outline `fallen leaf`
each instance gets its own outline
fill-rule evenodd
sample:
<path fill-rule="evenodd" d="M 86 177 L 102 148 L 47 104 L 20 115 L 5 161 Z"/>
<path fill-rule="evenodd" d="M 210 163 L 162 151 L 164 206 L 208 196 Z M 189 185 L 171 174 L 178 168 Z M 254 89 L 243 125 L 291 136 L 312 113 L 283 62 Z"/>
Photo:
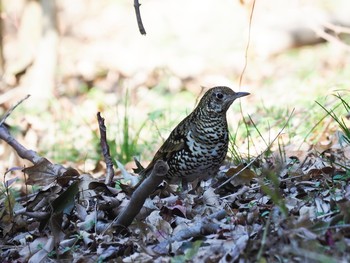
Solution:
<path fill-rule="evenodd" d="M 42 160 L 36 164 L 30 167 L 22 169 L 24 170 L 22 171 L 28 175 L 27 184 L 31 185 L 35 185 L 44 186 L 48 185 L 55 181 L 56 179 L 60 174 L 61 170 L 60 171 L 61 166 L 57 165 L 55 165 L 50 162 L 45 158 L 42 158 Z"/>
<path fill-rule="evenodd" d="M 245 168 L 244 170 L 245 165 L 244 164 L 240 164 L 240 165 L 236 167 L 232 167 L 226 172 L 226 176 L 229 177 L 233 177 L 231 181 L 231 183 L 235 186 L 247 184 L 255 177 L 256 177 L 256 174 L 248 168 Z M 241 170 L 244 169 L 243 171 Z"/>

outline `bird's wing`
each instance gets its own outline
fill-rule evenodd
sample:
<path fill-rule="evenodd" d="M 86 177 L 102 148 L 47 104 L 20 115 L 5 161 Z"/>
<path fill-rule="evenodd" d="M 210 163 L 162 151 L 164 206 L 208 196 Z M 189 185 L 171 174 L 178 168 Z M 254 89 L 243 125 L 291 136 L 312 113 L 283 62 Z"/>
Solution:
<path fill-rule="evenodd" d="M 187 138 L 186 137 L 189 131 L 192 124 L 191 120 L 191 115 L 189 115 L 176 126 L 167 139 L 160 148 L 155 155 L 153 159 L 149 165 L 145 168 L 144 173 L 147 176 L 149 172 L 153 169 L 154 164 L 160 159 L 166 161 L 170 159 L 175 153 L 185 148 L 186 146 L 186 142 Z"/>
<path fill-rule="evenodd" d="M 155 153 L 154 160 L 156 161 L 161 158 L 166 161 L 167 160 L 176 152 L 177 152 L 183 149 L 186 145 L 187 135 L 191 128 L 192 123 L 191 119 L 192 115 L 189 115 L 176 126 L 170 134 L 166 141 L 165 141 L 156 154 Z"/>

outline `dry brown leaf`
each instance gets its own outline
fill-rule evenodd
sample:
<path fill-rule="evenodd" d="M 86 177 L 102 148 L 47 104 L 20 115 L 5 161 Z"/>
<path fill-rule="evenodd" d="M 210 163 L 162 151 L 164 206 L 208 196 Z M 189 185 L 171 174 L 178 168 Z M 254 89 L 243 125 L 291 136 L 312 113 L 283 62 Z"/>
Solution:
<path fill-rule="evenodd" d="M 159 211 L 154 211 L 147 217 L 146 221 L 151 229 L 155 238 L 160 242 L 167 240 L 173 231 L 171 225 L 160 216 Z"/>
<path fill-rule="evenodd" d="M 302 145 L 295 145 L 293 144 L 285 146 L 283 149 L 285 156 L 289 158 L 297 158 L 300 163 L 303 163 L 309 154 L 311 148 L 312 148 L 309 144 L 305 143 L 300 144 Z M 278 152 L 273 154 L 277 155 L 275 156 L 280 156 L 280 153 Z"/>
<path fill-rule="evenodd" d="M 302 168 L 302 172 L 306 175 L 308 175 L 311 177 L 315 177 L 319 176 L 323 174 L 332 174 L 334 170 L 334 168 L 329 164 L 322 159 L 318 157 L 310 157 L 310 159 L 306 162 Z"/>
<path fill-rule="evenodd" d="M 161 210 L 163 218 L 166 220 L 170 221 L 172 217 L 177 216 L 183 217 L 186 218 L 186 207 L 182 204 L 179 201 L 177 204 L 170 206 L 163 206 Z"/>
<path fill-rule="evenodd" d="M 256 175 L 253 171 L 248 168 L 247 168 L 242 171 L 241 170 L 246 166 L 243 164 L 238 165 L 240 166 L 235 167 L 231 167 L 226 173 L 227 177 L 231 177 L 238 173 L 239 171 L 239 174 L 232 179 L 231 182 L 234 186 L 242 185 L 250 183 L 250 182 Z"/>
<path fill-rule="evenodd" d="M 77 180 L 77 179 L 79 176 L 80 175 L 78 171 L 72 168 L 67 168 L 67 172 L 66 170 L 61 176 L 57 177 L 57 183 L 62 186 L 68 186 L 71 181 L 73 180 Z"/>
<path fill-rule="evenodd" d="M 45 207 L 54 200 L 58 197 L 59 193 L 62 189 L 63 188 L 57 185 L 56 185 L 51 187 L 46 190 L 43 190 L 37 193 L 33 199 L 28 202 L 27 207 L 27 211 L 37 211 Z"/>
<path fill-rule="evenodd" d="M 58 176 L 62 175 L 62 166 L 53 164 L 45 158 L 42 158 L 41 161 L 34 165 L 30 167 L 22 169 L 24 170 L 22 171 L 28 175 L 27 183 L 30 185 L 36 185 L 45 186 L 55 181 Z"/>

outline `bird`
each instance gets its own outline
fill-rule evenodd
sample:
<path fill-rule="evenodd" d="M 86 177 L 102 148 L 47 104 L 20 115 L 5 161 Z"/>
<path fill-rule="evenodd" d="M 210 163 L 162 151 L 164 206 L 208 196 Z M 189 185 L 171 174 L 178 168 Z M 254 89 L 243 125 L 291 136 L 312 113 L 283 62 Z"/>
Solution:
<path fill-rule="evenodd" d="M 163 160 L 168 163 L 169 168 L 164 180 L 171 184 L 177 183 L 181 181 L 183 189 L 186 191 L 188 183 L 197 179 L 200 181 L 215 177 L 227 154 L 229 142 L 229 132 L 226 114 L 228 109 L 236 99 L 249 95 L 251 93 L 245 92 L 234 92 L 231 88 L 224 86 L 217 86 L 210 89 L 203 95 L 195 109 L 176 126 L 154 156 L 152 160 L 146 168 L 140 172 L 141 179 L 133 189 L 137 189 L 145 178 L 150 175 L 155 164 L 159 160 Z"/>

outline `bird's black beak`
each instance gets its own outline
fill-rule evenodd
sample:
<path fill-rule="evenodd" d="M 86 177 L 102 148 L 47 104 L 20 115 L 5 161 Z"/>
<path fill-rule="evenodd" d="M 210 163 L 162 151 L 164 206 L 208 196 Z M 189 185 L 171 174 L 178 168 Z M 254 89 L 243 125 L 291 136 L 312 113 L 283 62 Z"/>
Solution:
<path fill-rule="evenodd" d="M 242 97 L 249 95 L 251 94 L 247 92 L 237 92 L 236 91 L 235 96 L 236 99 Z"/>

